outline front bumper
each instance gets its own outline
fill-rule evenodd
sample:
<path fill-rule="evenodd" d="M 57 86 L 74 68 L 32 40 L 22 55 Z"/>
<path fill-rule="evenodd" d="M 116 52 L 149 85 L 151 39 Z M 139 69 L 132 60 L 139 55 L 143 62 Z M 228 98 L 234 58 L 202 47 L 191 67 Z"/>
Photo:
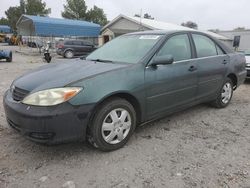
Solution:
<path fill-rule="evenodd" d="M 68 103 L 64 103 L 56 106 L 46 107 L 31 106 L 23 104 L 19 102 L 13 101 L 11 93 L 9 90 L 5 93 L 3 101 L 6 117 L 8 122 L 10 126 L 31 140 L 42 143 L 52 144 L 71 141 L 81 141 L 85 140 L 86 136 L 86 131 L 90 116 L 92 110 L 94 105 L 74 106 Z"/>

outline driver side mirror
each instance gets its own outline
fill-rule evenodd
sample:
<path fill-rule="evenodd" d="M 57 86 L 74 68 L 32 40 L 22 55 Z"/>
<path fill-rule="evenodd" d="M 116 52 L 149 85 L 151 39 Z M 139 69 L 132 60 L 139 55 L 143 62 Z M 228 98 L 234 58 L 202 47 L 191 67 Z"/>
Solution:
<path fill-rule="evenodd" d="M 150 64 L 153 66 L 161 65 L 165 65 L 172 64 L 174 61 L 174 59 L 172 55 L 165 55 L 161 56 L 157 56 L 154 58 L 152 63 Z"/>

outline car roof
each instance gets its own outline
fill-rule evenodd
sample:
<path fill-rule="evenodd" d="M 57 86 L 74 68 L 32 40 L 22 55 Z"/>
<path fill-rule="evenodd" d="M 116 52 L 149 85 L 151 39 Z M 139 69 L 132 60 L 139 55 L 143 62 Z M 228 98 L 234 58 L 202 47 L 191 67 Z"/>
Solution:
<path fill-rule="evenodd" d="M 146 31 L 142 31 L 125 34 L 128 35 L 143 35 L 147 34 L 156 35 L 167 35 L 177 33 L 195 33 L 205 35 L 211 37 L 211 35 L 206 34 L 206 33 L 194 30 L 190 31 L 191 30 L 150 30 Z"/>

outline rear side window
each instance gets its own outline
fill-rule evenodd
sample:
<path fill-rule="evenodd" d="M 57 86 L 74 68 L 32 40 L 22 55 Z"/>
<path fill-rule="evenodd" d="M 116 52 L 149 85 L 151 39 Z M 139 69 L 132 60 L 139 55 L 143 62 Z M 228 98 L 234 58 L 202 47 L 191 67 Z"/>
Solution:
<path fill-rule="evenodd" d="M 179 61 L 184 60 L 191 59 L 191 53 L 190 42 L 187 34 L 181 34 L 183 35 L 178 35 L 174 36 L 167 40 L 167 41 L 158 53 L 157 55 L 159 56 L 168 55 L 172 55 L 174 59 L 174 61 Z"/>
<path fill-rule="evenodd" d="M 194 42 L 196 47 L 197 57 L 199 58 L 204 57 L 215 56 L 217 55 L 217 51 L 215 43 L 209 38 L 205 36 L 196 34 L 192 34 Z"/>
<path fill-rule="evenodd" d="M 80 41 L 75 41 L 73 42 L 75 46 L 76 45 L 81 46 L 82 44 L 82 42 Z"/>
<path fill-rule="evenodd" d="M 67 41 L 66 40 L 65 45 L 72 45 L 72 41 Z"/>
<path fill-rule="evenodd" d="M 92 44 L 88 41 L 84 41 L 83 40 L 82 45 L 88 46 L 92 46 Z"/>

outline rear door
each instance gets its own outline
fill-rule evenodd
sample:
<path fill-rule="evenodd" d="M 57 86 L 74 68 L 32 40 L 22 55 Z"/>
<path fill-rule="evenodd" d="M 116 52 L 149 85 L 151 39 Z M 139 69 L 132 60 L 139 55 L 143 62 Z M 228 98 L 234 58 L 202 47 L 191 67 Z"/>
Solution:
<path fill-rule="evenodd" d="M 198 73 L 198 86 L 197 99 L 200 99 L 215 95 L 221 87 L 224 81 L 225 76 L 226 72 L 226 64 L 229 63 L 229 58 L 217 44 L 210 38 L 204 35 L 200 34 L 192 34 L 193 41 L 195 46 L 197 59 L 196 58 L 197 63 Z"/>
<path fill-rule="evenodd" d="M 82 48 L 83 46 L 82 50 L 83 54 L 90 54 L 88 53 L 92 52 L 93 45 L 89 42 L 87 41 L 82 41 Z"/>
<path fill-rule="evenodd" d="M 146 91 L 146 95 L 147 113 L 148 119 L 153 118 L 161 113 L 164 113 L 175 108 L 185 105 L 194 101 L 196 97 L 197 87 L 197 77 L 196 60 L 192 59 L 193 56 L 190 43 L 190 39 L 188 34 L 179 34 L 169 38 L 160 50 L 155 56 L 172 55 L 174 58 L 174 63 L 167 65 L 159 65 L 156 67 L 150 66 L 146 67 L 145 74 Z"/>
<path fill-rule="evenodd" d="M 83 49 L 82 42 L 80 41 L 74 41 L 73 44 L 74 42 L 74 47 L 73 47 L 75 50 L 75 55 L 79 55 L 82 54 Z"/>

